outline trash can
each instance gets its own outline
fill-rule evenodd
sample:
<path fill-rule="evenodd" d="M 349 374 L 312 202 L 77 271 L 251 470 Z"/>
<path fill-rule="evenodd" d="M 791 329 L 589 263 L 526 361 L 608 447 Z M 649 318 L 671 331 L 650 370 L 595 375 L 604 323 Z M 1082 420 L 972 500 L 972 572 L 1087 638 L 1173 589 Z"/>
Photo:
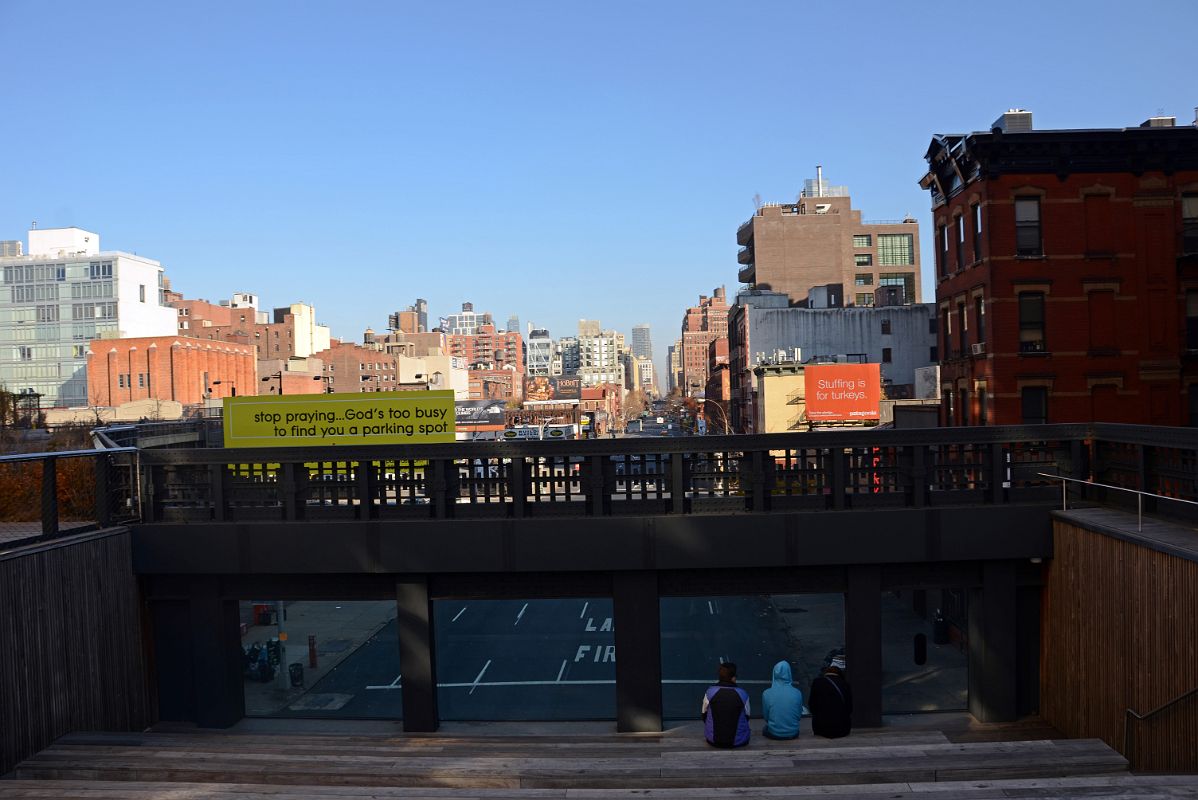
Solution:
<path fill-rule="evenodd" d="M 289 665 L 289 673 L 290 683 L 292 687 L 304 687 L 304 665 L 300 662 L 294 662 Z"/>
<path fill-rule="evenodd" d="M 949 640 L 948 624 L 940 610 L 937 611 L 933 621 L 933 643 L 937 645 L 949 644 Z"/>

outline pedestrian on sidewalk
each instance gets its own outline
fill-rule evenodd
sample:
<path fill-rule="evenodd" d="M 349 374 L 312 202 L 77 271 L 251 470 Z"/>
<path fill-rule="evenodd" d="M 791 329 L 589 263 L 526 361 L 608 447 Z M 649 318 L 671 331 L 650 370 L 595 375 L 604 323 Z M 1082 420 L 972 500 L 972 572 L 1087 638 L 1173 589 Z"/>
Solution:
<path fill-rule="evenodd" d="M 803 707 L 803 693 L 793 685 L 791 668 L 788 662 L 784 660 L 775 665 L 772 672 L 772 685 L 762 693 L 762 715 L 765 721 L 763 734 L 766 738 L 785 740 L 796 738 L 799 734 Z"/>
<path fill-rule="evenodd" d="M 750 713 L 750 704 L 748 692 L 736 686 L 736 665 L 731 662 L 722 662 L 718 670 L 718 683 L 708 688 L 703 697 L 701 710 L 706 741 L 715 747 L 730 748 L 746 746 L 750 739 L 749 717 Z"/>
<path fill-rule="evenodd" d="M 819 676 L 812 681 L 807 703 L 812 717 L 812 729 L 816 735 L 828 738 L 840 738 L 848 735 L 851 730 L 852 692 L 845 675 L 845 659 L 843 654 L 835 654 Z"/>

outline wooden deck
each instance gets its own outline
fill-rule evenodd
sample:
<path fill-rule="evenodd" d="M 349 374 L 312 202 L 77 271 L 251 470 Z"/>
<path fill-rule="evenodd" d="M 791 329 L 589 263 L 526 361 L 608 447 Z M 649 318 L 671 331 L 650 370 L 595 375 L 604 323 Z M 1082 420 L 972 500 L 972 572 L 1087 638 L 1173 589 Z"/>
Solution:
<path fill-rule="evenodd" d="M 0 799 L 23 798 L 196 798 L 296 800 L 303 798 L 477 798 L 481 800 L 581 798 L 690 798 L 816 796 L 887 798 L 922 797 L 937 791 L 940 797 L 1198 797 L 1198 776 L 1137 776 L 1127 773 L 1125 760 L 1098 740 L 952 741 L 940 730 L 881 729 L 861 732 L 836 742 L 805 735 L 793 742 L 774 742 L 755 736 L 750 748 L 728 752 L 709 748 L 690 730 L 653 735 L 541 735 L 527 736 L 379 735 L 189 731 L 70 734 L 21 764 L 0 785 Z"/>

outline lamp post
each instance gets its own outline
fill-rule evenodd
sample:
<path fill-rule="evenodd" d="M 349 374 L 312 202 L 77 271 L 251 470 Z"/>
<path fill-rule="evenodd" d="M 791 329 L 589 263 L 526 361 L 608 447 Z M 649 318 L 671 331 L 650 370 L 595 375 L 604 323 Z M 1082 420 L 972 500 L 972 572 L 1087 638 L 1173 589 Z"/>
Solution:
<path fill-rule="evenodd" d="M 278 394 L 283 396 L 283 372 L 281 369 L 280 371 L 264 377 L 262 378 L 262 382 L 267 382 L 278 378 Z M 311 377 L 313 381 L 322 381 L 323 377 L 319 375 L 316 375 Z"/>
<path fill-rule="evenodd" d="M 230 396 L 235 397 L 237 396 L 237 391 L 235 383 L 233 381 L 229 381 L 231 389 L 231 393 Z M 217 386 L 221 385 L 225 382 L 221 380 L 215 380 L 210 383 L 211 386 Z"/>
<path fill-rule="evenodd" d="M 706 416 L 706 408 L 713 407 L 719 410 L 722 419 L 725 435 L 730 435 L 730 428 L 728 418 L 720 403 L 714 401 L 708 405 L 706 398 L 700 398 L 699 402 L 704 413 Z"/>

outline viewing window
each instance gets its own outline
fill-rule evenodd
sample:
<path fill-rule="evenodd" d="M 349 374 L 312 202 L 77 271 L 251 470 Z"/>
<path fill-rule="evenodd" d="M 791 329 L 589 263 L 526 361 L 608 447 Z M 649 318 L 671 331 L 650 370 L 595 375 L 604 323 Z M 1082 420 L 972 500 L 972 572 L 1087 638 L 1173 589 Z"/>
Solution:
<path fill-rule="evenodd" d="M 1021 391 L 1021 398 L 1022 420 L 1023 424 L 1047 424 L 1048 418 L 1047 414 L 1048 392 L 1047 387 L 1024 387 Z"/>
<path fill-rule="evenodd" d="M 873 258 L 872 254 L 865 253 L 867 254 L 856 254 L 854 257 L 856 266 L 873 266 Z"/>
<path fill-rule="evenodd" d="M 1019 352 L 1024 353 L 1046 352 L 1044 309 L 1044 294 L 1040 292 L 1026 292 L 1018 294 L 1019 312 Z"/>
<path fill-rule="evenodd" d="M 972 232 L 973 244 L 973 257 L 975 262 L 980 261 L 982 257 L 981 252 L 982 221 L 980 204 L 972 204 L 971 209 Z"/>
<path fill-rule="evenodd" d="M 957 270 L 963 269 L 966 265 L 965 258 L 965 224 L 963 216 L 958 216 L 955 223 L 956 229 L 956 252 Z"/>
<path fill-rule="evenodd" d="M 854 248 L 868 248 L 872 246 L 872 235 L 868 234 L 857 234 L 852 236 L 852 244 Z"/>
<path fill-rule="evenodd" d="M 887 266 L 914 265 L 914 242 L 912 234 L 878 234 L 878 250 L 880 265 Z"/>
<path fill-rule="evenodd" d="M 856 286 L 863 286 L 872 285 L 874 282 L 874 276 L 868 272 L 864 274 L 856 274 L 854 282 Z"/>
<path fill-rule="evenodd" d="M 1183 235 L 1182 252 L 1188 254 L 1198 254 L 1198 194 L 1185 194 L 1182 199 Z"/>
<path fill-rule="evenodd" d="M 1041 240 L 1040 198 L 1036 197 L 1018 197 L 1015 201 L 1016 243 L 1016 251 L 1018 256 L 1039 256 L 1043 254 Z"/>

